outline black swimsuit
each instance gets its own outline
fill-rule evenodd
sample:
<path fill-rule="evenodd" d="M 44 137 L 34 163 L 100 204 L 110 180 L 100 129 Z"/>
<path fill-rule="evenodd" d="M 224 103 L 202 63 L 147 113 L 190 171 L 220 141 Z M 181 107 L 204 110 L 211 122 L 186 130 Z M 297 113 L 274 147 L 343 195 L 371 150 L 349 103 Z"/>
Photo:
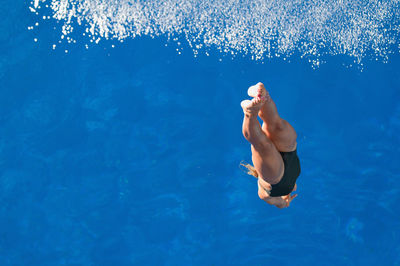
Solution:
<path fill-rule="evenodd" d="M 301 172 L 300 167 L 300 163 L 299 159 L 297 155 L 297 150 L 290 152 L 280 152 L 284 163 L 284 173 L 281 180 L 277 184 L 271 185 L 272 187 L 270 192 L 270 196 L 274 197 L 288 195 L 293 189 L 295 185 L 297 179 Z"/>

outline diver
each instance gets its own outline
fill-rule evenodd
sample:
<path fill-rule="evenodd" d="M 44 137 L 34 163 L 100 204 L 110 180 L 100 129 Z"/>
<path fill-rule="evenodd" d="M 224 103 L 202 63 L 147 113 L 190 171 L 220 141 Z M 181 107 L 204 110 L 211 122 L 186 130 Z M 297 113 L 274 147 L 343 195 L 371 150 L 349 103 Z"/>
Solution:
<path fill-rule="evenodd" d="M 244 117 L 242 131 L 245 138 L 251 143 L 252 159 L 254 166 L 247 164 L 240 164 L 248 169 L 248 174 L 252 175 L 258 179 L 258 196 L 266 202 L 279 208 L 284 208 L 288 207 L 297 194 L 290 194 L 297 189 L 296 181 L 300 173 L 300 162 L 297 153 L 297 135 L 293 127 L 286 121 L 279 116 L 276 106 L 262 83 L 258 83 L 248 89 L 248 95 L 254 98 L 251 100 L 245 100 L 241 102 L 241 106 L 244 112 Z M 261 127 L 258 116 L 262 119 L 263 124 Z"/>

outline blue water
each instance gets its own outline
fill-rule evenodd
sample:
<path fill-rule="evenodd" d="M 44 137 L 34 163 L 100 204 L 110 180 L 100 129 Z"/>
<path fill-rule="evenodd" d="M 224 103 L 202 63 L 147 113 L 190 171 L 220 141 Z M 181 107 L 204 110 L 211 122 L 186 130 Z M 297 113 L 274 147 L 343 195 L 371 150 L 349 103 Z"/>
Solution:
<path fill-rule="evenodd" d="M 395 50 L 387 63 L 366 58 L 363 68 L 342 66 L 347 59 L 341 56 L 326 56 L 326 62 L 315 69 L 306 61 L 294 55 L 289 62 L 279 57 L 257 62 L 246 56 L 229 57 L 212 48 L 196 57 L 186 43 L 179 55 L 175 44 L 162 36 L 129 38 L 122 43 L 104 40 L 88 49 L 81 45 L 66 45 L 54 50 L 50 46 L 59 37 L 51 22 L 34 31 L 27 30 L 36 20 L 27 7 L 29 2 L 8 1 L 0 7 L 0 198 L 0 265 L 312 265 L 400 265 L 400 175 L 399 157 L 400 147 L 400 55 Z M 278 209 L 258 199 L 256 181 L 239 169 L 240 160 L 251 161 L 250 147 L 241 134 L 242 112 L 239 102 L 247 97 L 247 87 L 259 81 L 264 82 L 276 104 L 281 116 L 291 123 L 298 133 L 298 151 L 302 165 L 302 173 L 298 180 L 298 196 L 288 209 Z"/>

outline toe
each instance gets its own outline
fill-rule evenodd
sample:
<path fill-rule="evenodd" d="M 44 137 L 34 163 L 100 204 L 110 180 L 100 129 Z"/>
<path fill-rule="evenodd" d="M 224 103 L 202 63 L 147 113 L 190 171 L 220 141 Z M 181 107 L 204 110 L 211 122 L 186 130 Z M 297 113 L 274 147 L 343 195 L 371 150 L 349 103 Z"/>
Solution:
<path fill-rule="evenodd" d="M 249 87 L 248 91 L 248 95 L 252 97 L 265 96 L 266 92 L 264 85 L 260 82 L 258 83 L 250 87 Z"/>
<path fill-rule="evenodd" d="M 252 103 L 250 100 L 243 100 L 241 103 L 241 107 L 244 109 L 250 106 Z"/>
<path fill-rule="evenodd" d="M 262 99 L 259 97 L 255 97 L 257 98 L 253 98 L 252 103 L 253 101 L 253 105 L 256 105 L 260 103 Z"/>
<path fill-rule="evenodd" d="M 262 82 L 258 82 L 256 85 L 261 87 L 264 88 L 264 84 Z"/>
<path fill-rule="evenodd" d="M 256 85 L 252 85 L 254 86 L 249 87 L 248 91 L 248 95 L 252 97 L 257 97 L 258 95 L 258 86 Z"/>

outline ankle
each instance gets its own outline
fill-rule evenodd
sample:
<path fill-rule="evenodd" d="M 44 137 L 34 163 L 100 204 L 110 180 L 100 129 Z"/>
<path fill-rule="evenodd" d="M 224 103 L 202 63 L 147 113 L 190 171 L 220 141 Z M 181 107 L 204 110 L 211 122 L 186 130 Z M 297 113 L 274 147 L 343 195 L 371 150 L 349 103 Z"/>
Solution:
<path fill-rule="evenodd" d="M 269 124 L 273 124 L 278 123 L 281 119 L 281 118 L 278 113 L 274 111 L 275 112 L 269 112 L 269 110 L 263 112 L 263 109 L 262 109 L 258 112 L 258 116 L 264 121 Z"/>
<path fill-rule="evenodd" d="M 258 113 L 258 111 L 257 110 L 245 109 L 243 111 L 246 118 L 251 119 L 257 119 Z"/>
<path fill-rule="evenodd" d="M 267 129 L 270 131 L 281 130 L 283 129 L 285 124 L 283 119 L 279 117 L 275 117 L 277 118 L 271 119 L 266 123 Z"/>

